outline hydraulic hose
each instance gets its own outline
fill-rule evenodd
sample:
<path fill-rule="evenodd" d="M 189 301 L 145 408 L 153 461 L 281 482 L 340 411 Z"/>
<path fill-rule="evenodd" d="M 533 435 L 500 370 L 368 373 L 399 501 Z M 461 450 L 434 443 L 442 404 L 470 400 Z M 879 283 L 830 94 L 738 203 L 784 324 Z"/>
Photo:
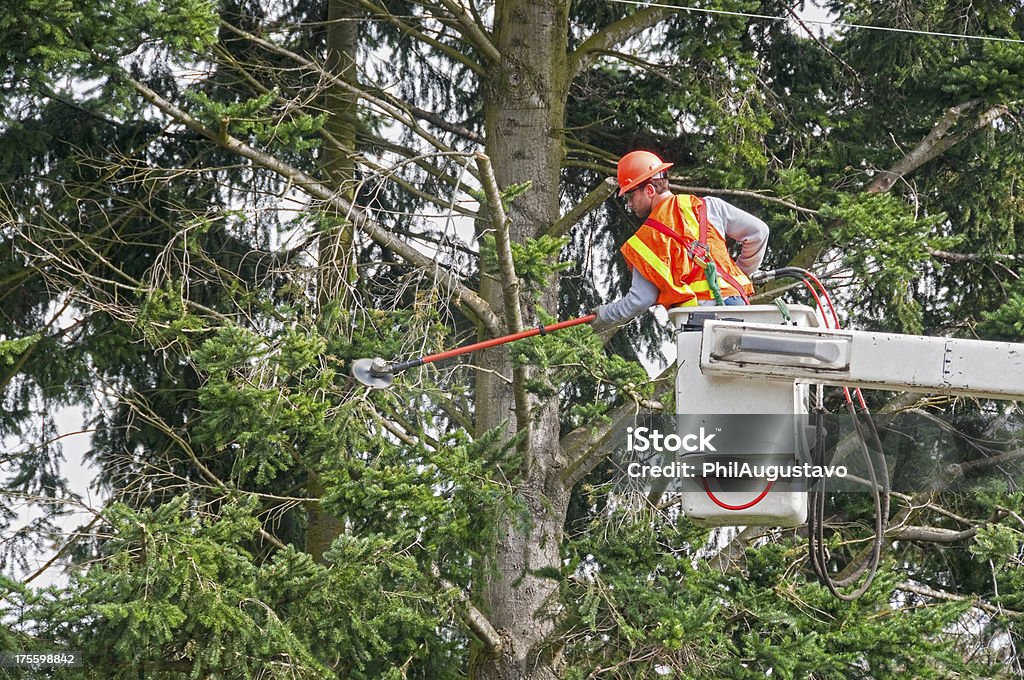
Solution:
<path fill-rule="evenodd" d="M 844 570 L 848 574 L 834 579 L 828 569 L 829 556 L 825 539 L 825 492 L 823 479 L 817 491 L 809 491 L 808 534 L 809 557 L 813 570 L 821 583 L 840 600 L 851 601 L 864 594 L 874 580 L 881 557 L 890 509 L 890 492 L 888 470 L 877 429 L 860 390 L 854 390 L 861 411 L 858 413 L 849 388 L 843 387 L 848 410 L 861 445 L 861 451 L 871 485 L 875 516 L 875 532 L 869 554 L 853 560 Z M 801 280 L 814 298 L 827 328 L 830 317 L 834 328 L 840 328 L 839 317 L 827 289 L 817 276 L 806 270 L 796 267 L 786 267 L 774 270 L 757 272 L 751 276 L 752 282 L 760 284 L 780 278 L 793 278 Z M 816 409 L 816 441 L 813 454 L 815 465 L 825 465 L 826 432 L 824 426 L 824 406 L 819 402 Z M 851 592 L 844 593 L 839 590 L 850 586 L 863 577 L 863 581 Z M 873 450 L 877 459 L 877 470 L 872 454 Z"/>

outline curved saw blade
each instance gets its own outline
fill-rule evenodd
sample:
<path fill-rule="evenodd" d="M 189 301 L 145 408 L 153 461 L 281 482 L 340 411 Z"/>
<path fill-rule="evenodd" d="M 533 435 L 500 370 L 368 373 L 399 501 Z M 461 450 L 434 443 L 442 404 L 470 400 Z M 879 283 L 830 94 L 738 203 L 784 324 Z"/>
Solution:
<path fill-rule="evenodd" d="M 377 358 L 372 359 L 364 358 L 353 361 L 351 370 L 353 377 L 363 384 L 373 388 L 385 388 L 391 386 L 394 379 L 394 375 L 387 363 L 383 359 Z"/>

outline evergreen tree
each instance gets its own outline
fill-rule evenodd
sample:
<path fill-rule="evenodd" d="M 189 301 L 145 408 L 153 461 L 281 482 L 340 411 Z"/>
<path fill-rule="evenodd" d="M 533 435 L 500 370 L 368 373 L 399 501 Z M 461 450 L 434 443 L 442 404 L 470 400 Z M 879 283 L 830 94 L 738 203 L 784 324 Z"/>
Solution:
<path fill-rule="evenodd" d="M 607 182 L 621 153 L 642 146 L 675 160 L 677 189 L 719 195 L 763 216 L 773 229 L 768 265 L 812 265 L 839 286 L 845 320 L 865 327 L 1022 339 L 1019 273 L 1021 44 L 915 34 L 888 40 L 866 25 L 1021 39 L 1020 3 L 835 3 L 831 11 L 851 26 L 821 37 L 785 21 L 789 5 L 728 0 L 713 13 L 612 2 L 298 0 L 280 3 L 186 0 L 41 3 L 28 0 L 2 18 L 0 125 L 0 351 L 5 497 L 49 510 L 25 531 L 4 507 L 1 645 L 12 650 L 82 649 L 84 667 L 38 672 L 40 677 L 554 678 L 559 677 L 933 677 L 1010 675 L 1018 662 L 996 657 L 1020 640 L 1022 509 L 1018 477 L 987 474 L 1016 460 L 1018 414 L 984 404 L 927 404 L 935 413 L 965 415 L 942 454 L 983 481 L 898 500 L 881 575 L 863 599 L 846 604 L 812 580 L 798 532 L 710 533 L 671 513 L 624 508 L 608 488 L 608 437 L 640 408 L 670 407 L 671 381 L 651 381 L 635 359 L 658 356 L 665 333 L 648 319 L 621 332 L 607 347 L 585 327 L 485 351 L 464 361 L 405 372 L 390 391 L 369 391 L 349 376 L 359 357 L 405 358 L 587 312 L 628 284 L 616 247 L 635 229 Z M 106 502 L 79 534 L 49 544 L 59 514 L 82 502 L 67 489 L 53 414 L 63 404 L 85 408 L 94 430 L 90 455 Z M 46 548 L 72 558 L 68 584 L 41 591 L 24 584 L 28 553 Z"/>

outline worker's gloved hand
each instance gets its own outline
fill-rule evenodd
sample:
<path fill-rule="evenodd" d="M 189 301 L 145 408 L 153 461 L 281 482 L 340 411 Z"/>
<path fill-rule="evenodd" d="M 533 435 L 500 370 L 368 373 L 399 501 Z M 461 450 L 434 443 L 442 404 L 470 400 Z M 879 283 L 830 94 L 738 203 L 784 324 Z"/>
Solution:
<path fill-rule="evenodd" d="M 608 319 L 604 312 L 608 305 L 601 305 L 593 312 L 598 316 L 590 325 L 594 333 L 601 333 L 617 327 L 622 324 L 618 322 L 612 321 Z"/>

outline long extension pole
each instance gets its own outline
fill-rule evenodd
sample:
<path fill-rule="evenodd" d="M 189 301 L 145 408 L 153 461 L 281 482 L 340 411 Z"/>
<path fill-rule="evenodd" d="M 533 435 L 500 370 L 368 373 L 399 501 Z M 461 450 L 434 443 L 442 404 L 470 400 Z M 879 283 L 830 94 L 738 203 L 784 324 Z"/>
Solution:
<path fill-rule="evenodd" d="M 396 363 L 388 363 L 379 358 L 372 359 L 360 359 L 353 363 L 352 373 L 357 379 L 371 387 L 387 387 L 392 383 L 394 375 L 406 369 L 478 351 L 500 345 L 539 335 L 543 335 L 577 325 L 592 323 L 596 318 L 596 314 L 590 314 L 582 317 L 533 328 L 516 333 L 471 344 L 434 354 Z"/>

